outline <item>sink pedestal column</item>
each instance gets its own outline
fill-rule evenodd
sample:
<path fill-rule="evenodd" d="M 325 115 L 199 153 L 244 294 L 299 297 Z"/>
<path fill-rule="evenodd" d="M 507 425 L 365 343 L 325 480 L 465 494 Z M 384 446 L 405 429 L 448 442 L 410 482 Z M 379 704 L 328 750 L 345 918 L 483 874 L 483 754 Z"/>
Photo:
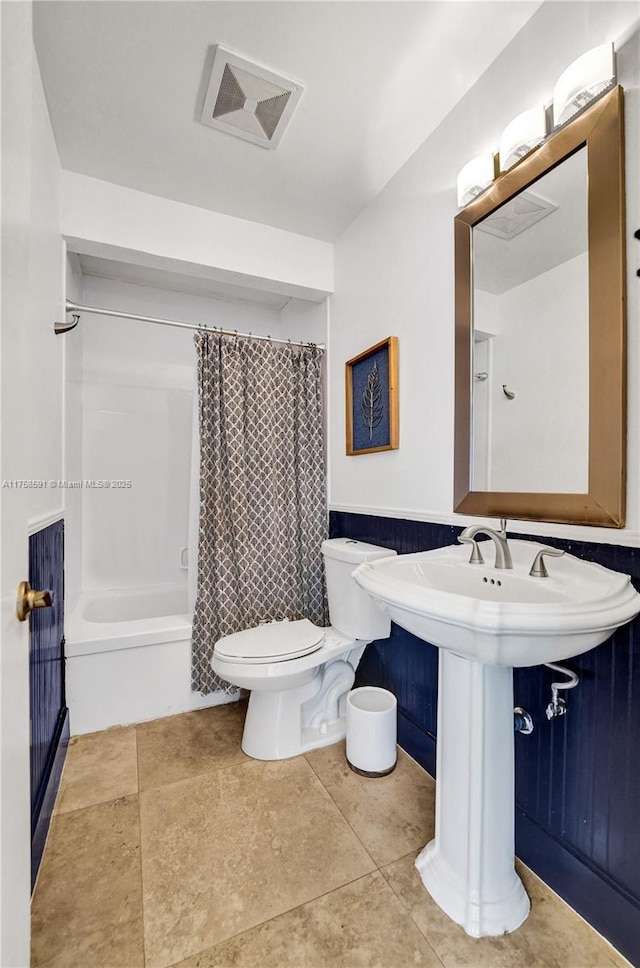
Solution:
<path fill-rule="evenodd" d="M 513 670 L 506 667 L 483 665 L 440 648 L 437 742 L 436 826 L 435 837 L 417 857 L 416 866 L 427 890 L 447 915 L 474 937 L 498 935 L 515 930 L 527 917 L 530 907 L 529 899 L 514 868 L 514 765 Z"/>

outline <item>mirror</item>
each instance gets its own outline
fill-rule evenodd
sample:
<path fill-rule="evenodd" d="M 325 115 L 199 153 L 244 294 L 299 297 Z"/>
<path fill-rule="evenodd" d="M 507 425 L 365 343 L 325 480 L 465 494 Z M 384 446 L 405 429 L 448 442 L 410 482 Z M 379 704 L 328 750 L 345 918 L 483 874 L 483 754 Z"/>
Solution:
<path fill-rule="evenodd" d="M 473 343 L 471 480 L 474 490 L 578 493 L 588 491 L 589 347 L 587 192 L 587 148 L 582 148 L 472 227 L 472 301 Z"/>
<path fill-rule="evenodd" d="M 501 176 L 455 218 L 456 266 L 456 322 L 455 511 L 469 514 L 620 527 L 624 526 L 626 405 L 625 394 L 623 104 L 621 87 L 614 89 Z"/>

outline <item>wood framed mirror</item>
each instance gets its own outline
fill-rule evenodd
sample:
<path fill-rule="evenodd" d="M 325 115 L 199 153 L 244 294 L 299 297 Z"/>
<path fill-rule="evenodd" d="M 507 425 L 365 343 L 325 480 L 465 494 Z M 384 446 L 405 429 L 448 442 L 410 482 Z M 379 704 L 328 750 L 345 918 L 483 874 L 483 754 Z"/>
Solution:
<path fill-rule="evenodd" d="M 613 527 L 624 527 L 626 486 L 626 368 L 623 91 L 617 86 L 497 179 L 455 217 L 455 399 L 454 510 L 464 514 Z"/>

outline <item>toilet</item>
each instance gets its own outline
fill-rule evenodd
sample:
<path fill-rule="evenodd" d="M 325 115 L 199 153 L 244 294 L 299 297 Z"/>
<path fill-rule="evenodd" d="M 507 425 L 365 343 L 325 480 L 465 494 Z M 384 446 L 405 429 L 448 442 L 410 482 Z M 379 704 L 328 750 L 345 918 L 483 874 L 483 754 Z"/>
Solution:
<path fill-rule="evenodd" d="M 396 551 L 346 538 L 326 539 L 322 545 L 331 625 L 327 628 L 318 627 L 307 619 L 273 622 L 225 636 L 216 643 L 211 662 L 215 673 L 232 684 L 251 691 L 241 747 L 247 755 L 260 760 L 283 759 L 335 743 L 346 736 L 346 696 L 353 685 L 356 668 L 369 641 L 390 637 L 390 620 L 350 576 L 360 563 L 395 555 Z"/>

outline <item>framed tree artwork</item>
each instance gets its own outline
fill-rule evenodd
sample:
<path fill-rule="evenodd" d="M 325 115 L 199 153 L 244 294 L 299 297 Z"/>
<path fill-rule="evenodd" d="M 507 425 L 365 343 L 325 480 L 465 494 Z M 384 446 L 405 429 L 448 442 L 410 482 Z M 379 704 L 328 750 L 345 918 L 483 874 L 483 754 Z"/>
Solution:
<path fill-rule="evenodd" d="M 398 387 L 398 337 L 389 337 L 366 350 L 346 363 L 346 455 L 357 455 L 399 449 Z"/>

